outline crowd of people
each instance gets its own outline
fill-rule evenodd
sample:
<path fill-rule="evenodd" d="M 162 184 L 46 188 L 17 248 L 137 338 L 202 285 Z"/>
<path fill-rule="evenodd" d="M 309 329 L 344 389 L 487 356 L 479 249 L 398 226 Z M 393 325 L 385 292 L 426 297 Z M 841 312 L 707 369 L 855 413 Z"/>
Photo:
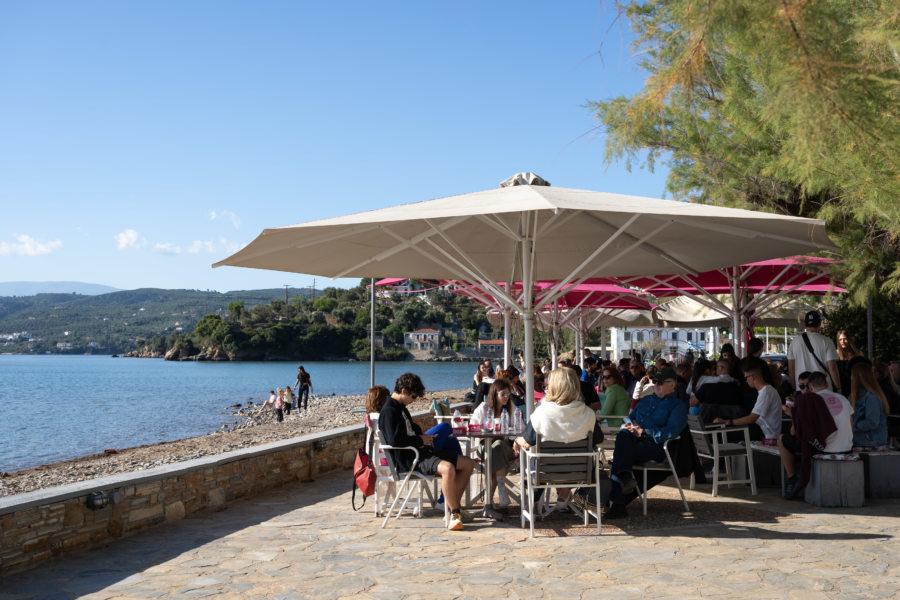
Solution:
<path fill-rule="evenodd" d="M 664 459 L 664 444 L 684 432 L 688 413 L 697 414 L 702 422 L 749 428 L 750 438 L 778 448 L 788 479 L 784 497 L 794 498 L 808 481 L 812 455 L 889 448 L 888 414 L 900 414 L 900 362 L 871 364 L 842 330 L 834 342 L 820 333 L 821 315 L 811 310 L 805 317 L 805 330 L 790 343 L 785 364 L 763 360 L 764 343 L 755 337 L 749 341 L 747 357 L 739 357 L 731 344 L 724 344 L 716 361 L 690 356 L 676 364 L 661 358 L 648 365 L 637 353 L 614 362 L 583 350 L 583 369 L 569 358 L 553 370 L 546 360 L 535 373 L 536 406 L 522 433 L 515 440 L 499 439 L 490 444 L 494 481 L 503 507 L 510 503 L 502 484 L 519 451 L 534 445 L 538 434 L 551 441 L 571 442 L 589 435 L 598 443 L 603 440 L 602 420 L 616 433 L 610 472 L 611 488 L 608 500 L 604 498 L 604 519 L 627 517 L 626 504 L 637 496 L 633 464 Z M 367 403 L 367 410 L 377 416 L 383 442 L 393 445 L 418 447 L 421 458 L 415 469 L 430 475 L 441 474 L 443 491 L 451 516 L 448 526 L 451 530 L 462 529 L 466 516 L 460 509 L 461 497 L 474 465 L 455 448 L 434 447 L 434 436 L 423 432 L 412 420 L 405 407 L 425 392 L 420 378 L 407 373 L 397 380 L 392 395 L 384 387 L 381 402 Z M 520 371 L 513 366 L 496 370 L 491 360 L 479 362 L 469 397 L 475 408 L 473 418 L 477 423 L 489 412 L 524 410 L 525 392 Z M 398 465 L 409 467 L 412 459 L 396 457 Z M 557 490 L 559 501 L 565 503 L 569 490 Z M 575 497 L 576 504 L 587 505 L 587 499 Z"/>

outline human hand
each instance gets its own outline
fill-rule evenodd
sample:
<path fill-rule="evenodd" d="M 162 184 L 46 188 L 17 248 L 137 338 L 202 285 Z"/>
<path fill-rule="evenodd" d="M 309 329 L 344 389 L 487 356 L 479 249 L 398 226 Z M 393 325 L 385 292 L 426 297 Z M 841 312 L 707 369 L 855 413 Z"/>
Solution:
<path fill-rule="evenodd" d="M 727 420 L 717 417 L 712 421 L 715 423 L 726 423 L 727 421 Z"/>

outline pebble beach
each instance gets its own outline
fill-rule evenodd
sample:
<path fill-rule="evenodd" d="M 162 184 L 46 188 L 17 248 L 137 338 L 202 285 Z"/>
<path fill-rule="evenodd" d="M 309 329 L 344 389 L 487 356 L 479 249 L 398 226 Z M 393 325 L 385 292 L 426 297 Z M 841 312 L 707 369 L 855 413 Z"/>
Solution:
<path fill-rule="evenodd" d="M 317 432 L 362 423 L 364 416 L 355 410 L 365 408 L 364 395 L 311 396 L 308 411 L 294 411 L 281 423 L 276 423 L 274 410 L 266 410 L 257 415 L 259 404 L 247 403 L 223 407 L 244 419 L 229 428 L 225 426 L 215 433 L 173 441 L 128 448 L 110 448 L 101 453 L 13 472 L 0 472 L 0 496 L 8 496 L 120 473 L 139 471 L 159 466 L 222 453 Z M 451 403 L 463 401 L 466 390 L 428 392 L 424 398 L 409 406 L 410 412 L 430 410 L 434 398 L 449 398 Z"/>

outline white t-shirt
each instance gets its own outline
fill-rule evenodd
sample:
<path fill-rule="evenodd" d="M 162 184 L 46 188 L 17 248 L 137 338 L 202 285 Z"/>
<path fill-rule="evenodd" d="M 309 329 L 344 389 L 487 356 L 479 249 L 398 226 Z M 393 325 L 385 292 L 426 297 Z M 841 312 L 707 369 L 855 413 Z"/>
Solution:
<path fill-rule="evenodd" d="M 777 438 L 781 432 L 781 416 L 782 412 L 780 396 L 772 386 L 767 384 L 758 393 L 756 402 L 751 412 L 759 417 L 756 422 L 762 430 L 765 438 Z"/>
<path fill-rule="evenodd" d="M 806 332 L 815 354 L 825 367 L 824 368 L 809 351 L 801 335 L 796 336 L 791 342 L 787 354 L 787 360 L 795 360 L 795 380 L 792 385 L 797 386 L 800 374 L 807 371 L 812 372 L 824 372 L 829 383 L 829 390 L 833 390 L 834 386 L 831 381 L 831 375 L 827 368 L 830 360 L 838 361 L 838 357 L 834 343 L 828 338 L 818 333 L 812 332 Z"/>
<path fill-rule="evenodd" d="M 825 452 L 846 452 L 852 449 L 853 443 L 852 419 L 853 409 L 846 397 L 828 390 L 821 390 L 816 393 L 823 398 L 833 417 L 837 430 L 826 439 Z"/>

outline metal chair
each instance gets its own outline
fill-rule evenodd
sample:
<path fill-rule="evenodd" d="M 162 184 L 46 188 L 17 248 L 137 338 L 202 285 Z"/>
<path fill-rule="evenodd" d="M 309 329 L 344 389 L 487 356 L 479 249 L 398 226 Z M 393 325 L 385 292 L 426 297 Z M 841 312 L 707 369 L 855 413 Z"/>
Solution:
<path fill-rule="evenodd" d="M 674 479 L 682 499 L 686 513 L 690 510 L 681 486 L 677 472 L 670 452 L 669 445 L 675 441 L 680 440 L 680 435 L 668 440 L 663 444 L 663 448 L 665 455 L 665 462 L 661 461 L 649 461 L 632 465 L 632 470 L 639 470 L 643 471 L 643 484 L 641 487 L 641 495 L 643 507 L 643 515 L 647 516 L 647 480 L 649 471 L 666 471 L 670 472 Z"/>
<path fill-rule="evenodd" d="M 534 520 L 545 515 L 535 506 L 534 493 L 536 489 L 594 487 L 596 499 L 601 497 L 600 480 L 600 466 L 605 460 L 602 450 L 595 450 L 592 446 L 592 434 L 583 439 L 569 444 L 543 440 L 539 434 L 534 447 L 520 451 L 521 527 L 524 528 L 526 520 L 530 523 L 530 535 L 534 537 Z M 589 516 L 593 516 L 597 523 L 597 534 L 601 534 L 601 518 L 599 510 L 582 509 L 573 504 L 569 504 L 583 516 L 585 525 L 589 524 Z"/>
<path fill-rule="evenodd" d="M 421 517 L 423 513 L 422 493 L 423 489 L 433 507 L 436 507 L 436 487 L 437 478 L 417 472 L 415 468 L 420 459 L 419 449 L 411 446 L 403 447 L 396 447 L 380 443 L 380 438 L 376 427 L 375 432 L 375 449 L 372 456 L 380 462 L 376 464 L 376 515 L 380 517 L 386 507 L 382 528 L 386 526 L 395 508 L 397 508 L 395 518 L 398 518 L 412 498 L 413 502 L 411 508 L 415 517 Z M 414 453 L 414 459 L 410 471 L 404 473 L 399 471 L 389 451 L 408 451 Z M 388 484 L 387 494 L 380 499 L 378 495 L 378 488 L 381 483 Z M 446 501 L 444 504 L 444 524 L 448 522 L 449 514 Z M 382 456 L 387 460 L 386 470 L 379 469 Z M 397 505 L 402 496 L 402 502 L 398 509 Z M 435 487 L 435 493 L 432 492 L 431 486 Z M 392 502 L 388 508 L 388 501 Z"/>
<path fill-rule="evenodd" d="M 757 494 L 755 473 L 749 435 L 749 428 L 745 426 L 719 427 L 704 426 L 697 415 L 688 415 L 688 423 L 698 456 L 713 460 L 713 469 L 712 496 L 717 496 L 719 483 L 729 485 L 750 483 L 752 496 Z M 748 479 L 734 479 L 731 457 L 745 457 L 748 475 Z M 744 444 L 727 442 L 727 432 L 742 431 L 744 438 Z M 720 459 L 724 459 L 727 479 L 719 480 L 719 469 Z M 694 489 L 695 479 L 692 473 L 690 483 L 690 489 Z"/>

